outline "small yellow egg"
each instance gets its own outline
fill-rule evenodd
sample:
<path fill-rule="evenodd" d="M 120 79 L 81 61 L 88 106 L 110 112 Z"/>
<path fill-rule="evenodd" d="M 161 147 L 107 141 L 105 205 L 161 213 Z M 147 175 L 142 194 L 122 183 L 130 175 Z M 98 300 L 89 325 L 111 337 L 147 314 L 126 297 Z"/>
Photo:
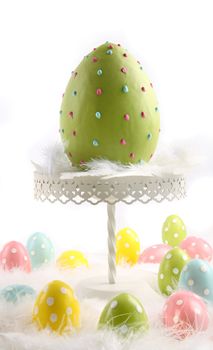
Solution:
<path fill-rule="evenodd" d="M 78 301 L 74 294 L 72 288 L 67 284 L 59 280 L 55 280 L 47 284 L 45 288 L 41 291 L 36 300 L 34 305 L 33 312 L 33 321 L 37 324 L 39 331 L 46 328 L 58 333 L 59 334 L 70 333 L 79 328 L 80 326 L 80 306 Z"/>
<path fill-rule="evenodd" d="M 140 252 L 140 243 L 139 238 L 136 232 L 130 228 L 127 227 L 119 231 L 116 236 L 116 261 L 118 264 L 127 263 L 130 265 L 132 265 L 136 264 L 139 258 Z"/>
<path fill-rule="evenodd" d="M 59 268 L 66 269 L 72 269 L 83 265 L 87 267 L 88 267 L 88 261 L 84 255 L 84 254 L 78 251 L 73 250 L 69 250 L 62 253 L 57 260 L 57 264 Z"/>

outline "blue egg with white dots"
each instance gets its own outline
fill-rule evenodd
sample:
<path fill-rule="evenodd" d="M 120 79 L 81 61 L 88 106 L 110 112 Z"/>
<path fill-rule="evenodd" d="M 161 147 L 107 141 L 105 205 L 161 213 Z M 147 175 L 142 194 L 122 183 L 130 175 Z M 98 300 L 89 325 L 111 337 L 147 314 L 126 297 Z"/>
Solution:
<path fill-rule="evenodd" d="M 42 266 L 50 263 L 54 260 L 55 254 L 54 246 L 53 245 L 51 241 L 45 234 L 40 232 L 37 232 L 32 234 L 29 238 L 27 242 L 27 250 L 28 250 L 31 262 L 32 268 L 35 269 L 42 267 Z"/>
<path fill-rule="evenodd" d="M 36 294 L 35 290 L 31 287 L 27 285 L 15 284 L 14 285 L 10 285 L 0 290 L 0 299 L 4 299 L 6 302 L 15 303 L 22 301 L 23 298 L 34 298 Z"/>
<path fill-rule="evenodd" d="M 194 259 L 189 261 L 183 269 L 181 273 L 179 281 L 179 286 L 178 284 L 179 289 L 183 289 L 188 290 L 198 295 L 208 302 L 213 303 L 213 269 L 211 265 L 207 261 L 199 259 Z"/>

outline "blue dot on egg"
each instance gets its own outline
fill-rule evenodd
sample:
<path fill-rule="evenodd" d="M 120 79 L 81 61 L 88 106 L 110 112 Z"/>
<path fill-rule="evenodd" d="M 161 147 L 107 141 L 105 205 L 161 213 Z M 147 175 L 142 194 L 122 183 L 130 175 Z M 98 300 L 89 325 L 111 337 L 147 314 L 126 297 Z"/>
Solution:
<path fill-rule="evenodd" d="M 98 69 L 97 71 L 97 75 L 100 76 L 104 73 L 103 72 L 102 69 Z"/>
<path fill-rule="evenodd" d="M 128 93 L 129 90 L 127 85 L 125 85 L 122 87 L 122 91 L 125 93 Z"/>
<path fill-rule="evenodd" d="M 113 51 L 110 49 L 106 51 L 106 54 L 111 55 L 113 54 Z"/>
<path fill-rule="evenodd" d="M 97 139 L 93 139 L 92 143 L 94 147 L 95 145 L 95 147 L 99 146 L 99 143 Z"/>
<path fill-rule="evenodd" d="M 101 112 L 97 111 L 95 114 L 95 115 L 97 119 L 101 119 L 101 115 L 102 117 Z"/>
<path fill-rule="evenodd" d="M 73 96 L 76 96 L 77 95 L 77 91 L 75 89 L 72 93 Z"/>

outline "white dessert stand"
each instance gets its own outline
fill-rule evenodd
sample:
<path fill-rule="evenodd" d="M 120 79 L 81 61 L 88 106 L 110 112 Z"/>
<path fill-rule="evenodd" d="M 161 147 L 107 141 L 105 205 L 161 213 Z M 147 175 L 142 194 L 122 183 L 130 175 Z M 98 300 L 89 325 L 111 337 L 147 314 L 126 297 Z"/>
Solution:
<path fill-rule="evenodd" d="M 135 202 L 146 204 L 152 201 L 159 203 L 165 200 L 171 201 L 175 199 L 182 199 L 186 196 L 185 187 L 185 178 L 181 175 L 150 176 L 132 175 L 118 175 L 106 176 L 88 175 L 86 171 L 84 175 L 79 176 L 72 173 L 66 173 L 52 176 L 36 172 L 34 174 L 34 195 L 35 199 L 43 201 L 47 200 L 52 203 L 58 201 L 64 204 L 72 202 L 78 205 L 86 202 L 95 205 L 103 202 L 107 204 L 108 224 L 108 284 L 107 278 L 101 277 L 92 278 L 82 282 L 79 286 L 80 292 L 88 297 L 100 296 L 104 297 L 114 295 L 121 291 L 136 291 L 138 283 L 138 281 L 134 281 L 134 276 L 129 272 L 128 284 L 124 277 L 119 276 L 119 281 L 116 280 L 116 243 L 115 234 L 116 230 L 115 209 L 116 203 L 122 202 L 130 205 Z M 147 278 L 148 271 L 143 271 Z"/>

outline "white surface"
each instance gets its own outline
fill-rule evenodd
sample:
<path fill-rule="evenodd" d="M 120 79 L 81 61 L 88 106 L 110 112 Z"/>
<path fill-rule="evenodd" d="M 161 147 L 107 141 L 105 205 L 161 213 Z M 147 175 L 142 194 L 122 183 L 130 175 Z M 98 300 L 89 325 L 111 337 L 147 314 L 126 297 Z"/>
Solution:
<path fill-rule="evenodd" d="M 208 143 L 212 135 L 212 99 L 213 63 L 212 38 L 213 27 L 212 14 L 212 1 L 181 0 L 177 2 L 169 0 L 136 0 L 130 3 L 119 0 L 109 0 L 101 3 L 97 0 L 87 1 L 55 0 L 13 0 L 0 2 L 0 40 L 1 44 L 0 73 L 0 148 L 1 169 L 0 174 L 0 246 L 12 238 L 24 242 L 31 233 L 39 230 L 48 234 L 57 245 L 57 251 L 61 252 L 66 247 L 95 252 L 106 252 L 107 231 L 105 206 L 101 205 L 95 209 L 87 204 L 80 209 L 74 205 L 66 206 L 35 203 L 33 199 L 33 175 L 30 163 L 30 148 L 39 142 L 42 146 L 50 139 L 58 138 L 58 125 L 61 96 L 68 81 L 71 72 L 89 50 L 107 40 L 120 42 L 142 61 L 145 70 L 152 80 L 158 97 L 162 123 L 161 140 L 167 141 L 194 138 L 198 147 L 209 157 L 208 166 L 199 171 L 206 176 L 212 175 L 212 143 Z M 184 201 L 159 205 L 151 204 L 145 208 L 136 204 L 130 207 L 122 204 L 117 207 L 117 224 L 118 229 L 128 225 L 137 231 L 141 239 L 142 247 L 160 241 L 162 223 L 169 214 L 176 213 L 183 217 L 190 234 L 199 234 L 212 240 L 213 221 L 212 214 L 213 178 L 202 177 L 188 192 L 188 198 Z"/>

